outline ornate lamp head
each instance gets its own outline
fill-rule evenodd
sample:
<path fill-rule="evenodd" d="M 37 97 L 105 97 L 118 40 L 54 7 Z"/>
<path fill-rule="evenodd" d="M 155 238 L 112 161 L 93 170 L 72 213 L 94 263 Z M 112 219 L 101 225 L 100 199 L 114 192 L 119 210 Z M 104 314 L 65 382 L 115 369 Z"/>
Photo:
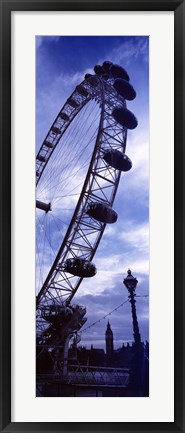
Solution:
<path fill-rule="evenodd" d="M 130 269 L 128 269 L 127 274 L 128 274 L 126 278 L 123 281 L 123 282 L 126 287 L 128 291 L 135 291 L 138 281 L 136 278 L 134 278 L 132 274 Z"/>

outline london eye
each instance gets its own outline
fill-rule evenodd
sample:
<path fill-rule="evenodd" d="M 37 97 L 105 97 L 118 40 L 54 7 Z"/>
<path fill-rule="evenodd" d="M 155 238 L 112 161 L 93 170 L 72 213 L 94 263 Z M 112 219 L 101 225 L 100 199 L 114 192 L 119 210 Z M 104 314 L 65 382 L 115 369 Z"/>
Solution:
<path fill-rule="evenodd" d="M 127 107 L 127 100 L 132 100 L 136 97 L 136 93 L 130 82 L 128 74 L 121 66 L 106 61 L 101 65 L 95 65 L 93 74 L 86 74 L 83 81 L 77 86 L 62 107 L 50 128 L 44 140 L 36 157 L 36 296 L 37 318 L 37 335 L 39 344 L 54 344 L 66 335 L 70 334 L 69 330 L 64 332 L 66 319 L 77 316 L 74 323 L 78 323 L 79 328 L 83 325 L 85 310 L 73 308 L 71 302 L 81 283 L 84 278 L 93 278 L 97 271 L 94 261 L 94 257 L 104 231 L 107 224 L 112 224 L 116 223 L 118 216 L 113 206 L 121 174 L 131 169 L 132 163 L 126 153 L 127 129 L 134 129 L 137 125 L 137 120 L 134 115 Z M 71 333 L 76 328 L 73 323 Z"/>

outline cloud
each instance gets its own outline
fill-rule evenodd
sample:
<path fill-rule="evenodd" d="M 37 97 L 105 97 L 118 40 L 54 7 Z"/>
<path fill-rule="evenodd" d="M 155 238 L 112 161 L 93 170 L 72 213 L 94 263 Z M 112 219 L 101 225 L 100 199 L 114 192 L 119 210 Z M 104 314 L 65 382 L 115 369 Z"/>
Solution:
<path fill-rule="evenodd" d="M 120 233 L 119 234 L 120 238 L 125 241 L 128 245 L 133 245 L 135 249 L 136 248 L 143 249 L 148 249 L 149 245 L 149 228 L 147 223 L 146 225 L 146 223 L 136 227 L 134 225 L 133 226 L 131 221 L 129 221 L 125 230 Z"/>
<path fill-rule="evenodd" d="M 115 63 L 122 64 L 122 62 L 128 66 L 131 62 L 135 61 L 135 63 L 138 59 L 148 63 L 148 41 L 146 37 L 142 38 L 137 38 L 137 39 L 133 37 L 128 42 L 128 40 L 120 45 L 120 46 L 114 49 L 111 56 L 112 59 Z"/>

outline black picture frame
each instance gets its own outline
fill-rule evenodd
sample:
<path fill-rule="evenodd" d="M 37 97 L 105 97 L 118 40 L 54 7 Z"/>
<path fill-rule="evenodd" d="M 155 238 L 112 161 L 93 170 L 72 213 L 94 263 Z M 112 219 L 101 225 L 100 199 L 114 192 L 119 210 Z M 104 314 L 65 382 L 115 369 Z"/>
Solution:
<path fill-rule="evenodd" d="M 1 322 L 0 331 L 0 432 L 58 432 L 75 431 L 96 432 L 105 431 L 112 432 L 116 431 L 131 432 L 185 432 L 185 401 L 184 397 L 185 389 L 184 326 L 185 322 L 184 293 L 185 272 L 183 268 L 185 238 L 184 206 L 185 202 L 184 195 L 184 184 L 183 165 L 185 161 L 185 152 L 183 148 L 184 140 L 184 126 L 183 117 L 185 113 L 184 107 L 185 99 L 185 36 L 184 32 L 185 26 L 185 1 L 179 0 L 117 0 L 93 1 L 31 0 L 18 1 L 0 0 L 1 58 L 1 69 L 0 82 L 1 88 L 0 117 L 1 121 L 0 170 L 1 177 L 0 186 L 0 196 L 1 208 L 0 217 L 1 239 L 0 276 L 1 280 L 0 293 Z M 82 423 L 61 423 L 11 422 L 11 270 L 11 142 L 11 130 L 10 126 L 11 112 L 11 11 L 61 11 L 70 10 L 76 11 L 128 11 L 174 11 L 175 23 L 175 160 L 174 168 L 175 174 L 175 278 L 174 282 L 175 294 L 175 303 L 174 307 L 175 319 L 175 365 L 174 422 L 158 422 L 100 423 L 96 422 Z"/>

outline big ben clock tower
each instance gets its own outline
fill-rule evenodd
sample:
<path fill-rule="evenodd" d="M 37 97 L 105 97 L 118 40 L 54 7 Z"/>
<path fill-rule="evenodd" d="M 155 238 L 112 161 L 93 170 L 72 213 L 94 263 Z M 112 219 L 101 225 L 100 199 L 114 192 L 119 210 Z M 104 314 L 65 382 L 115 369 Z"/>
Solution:
<path fill-rule="evenodd" d="M 106 348 L 107 364 L 110 365 L 113 360 L 113 333 L 111 329 L 109 321 L 108 322 L 106 332 L 105 331 Z"/>

